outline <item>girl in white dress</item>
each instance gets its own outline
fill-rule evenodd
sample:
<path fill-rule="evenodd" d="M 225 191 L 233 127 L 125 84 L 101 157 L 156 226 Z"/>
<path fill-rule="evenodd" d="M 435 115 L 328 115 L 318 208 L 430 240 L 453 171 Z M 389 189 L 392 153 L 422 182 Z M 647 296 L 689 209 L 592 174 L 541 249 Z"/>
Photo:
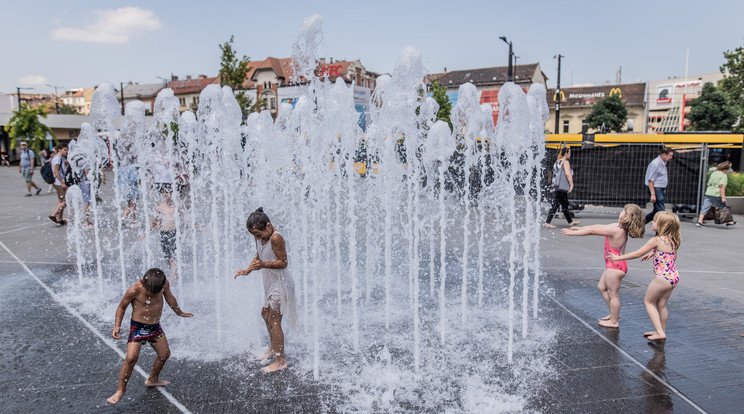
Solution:
<path fill-rule="evenodd" d="M 285 315 L 290 328 L 295 328 L 297 320 L 294 282 L 288 269 L 288 262 L 285 241 L 283 237 L 271 223 L 267 216 L 260 207 L 248 217 L 246 225 L 248 230 L 255 238 L 257 251 L 255 256 L 247 269 L 237 271 L 235 278 L 246 275 L 255 270 L 262 270 L 264 293 L 261 315 L 266 324 L 270 340 L 270 347 L 261 360 L 275 356 L 274 362 L 261 369 L 265 372 L 273 372 L 287 367 L 284 348 L 284 336 L 281 323 Z"/>

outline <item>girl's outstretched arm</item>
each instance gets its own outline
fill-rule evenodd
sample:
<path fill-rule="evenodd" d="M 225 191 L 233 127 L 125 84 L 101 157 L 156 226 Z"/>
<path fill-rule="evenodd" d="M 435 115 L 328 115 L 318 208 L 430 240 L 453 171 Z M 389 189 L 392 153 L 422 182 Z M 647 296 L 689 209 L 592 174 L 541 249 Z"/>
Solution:
<path fill-rule="evenodd" d="M 632 260 L 642 256 L 658 246 L 658 242 L 657 237 L 652 237 L 649 241 L 636 251 L 619 256 L 612 253 L 608 254 L 608 258 L 612 261 Z"/>
<path fill-rule="evenodd" d="M 612 236 L 617 231 L 622 229 L 614 225 L 592 225 L 588 226 L 576 226 L 565 229 L 561 229 L 561 234 L 569 236 L 582 236 L 589 235 Z"/>

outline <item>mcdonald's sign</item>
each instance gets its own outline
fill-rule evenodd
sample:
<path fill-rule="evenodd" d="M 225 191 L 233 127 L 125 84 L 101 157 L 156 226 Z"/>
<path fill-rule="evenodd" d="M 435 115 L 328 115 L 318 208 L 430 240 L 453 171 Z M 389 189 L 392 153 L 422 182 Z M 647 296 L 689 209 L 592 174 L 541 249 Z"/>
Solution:
<path fill-rule="evenodd" d="M 566 101 L 565 95 L 563 91 L 558 92 L 560 93 L 555 93 L 554 96 L 554 102 L 558 100 L 558 94 L 560 94 L 560 102 L 562 102 Z"/>
<path fill-rule="evenodd" d="M 620 89 L 621 88 L 612 88 L 609 93 L 609 97 L 617 95 L 619 97 L 617 98 L 622 98 L 622 93 Z"/>

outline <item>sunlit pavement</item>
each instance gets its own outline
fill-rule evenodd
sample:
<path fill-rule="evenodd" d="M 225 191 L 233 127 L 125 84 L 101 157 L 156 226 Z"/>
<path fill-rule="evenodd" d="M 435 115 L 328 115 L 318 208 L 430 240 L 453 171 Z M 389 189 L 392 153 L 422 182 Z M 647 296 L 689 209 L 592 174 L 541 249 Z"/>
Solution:
<path fill-rule="evenodd" d="M 662 344 L 650 344 L 641 334 L 651 328 L 641 299 L 653 274 L 649 262 L 632 261 L 622 285 L 621 329 L 599 328 L 596 319 L 608 313 L 596 286 L 603 268 L 601 237 L 562 237 L 558 230 L 542 230 L 544 259 L 543 293 L 540 299 L 540 323 L 560 327 L 553 348 L 544 350 L 551 354 L 559 375 L 535 391 L 527 408 L 540 412 L 699 412 L 724 413 L 740 412 L 744 402 L 744 305 L 744 270 L 740 265 L 742 243 L 741 228 L 699 227 L 688 221 L 682 224 L 683 243 L 677 262 L 682 277 L 669 302 L 668 340 Z M 235 369 L 225 371 L 212 363 L 181 360 L 167 364 L 162 377 L 173 382 L 163 392 L 143 387 L 144 378 L 135 371 L 124 400 L 115 408 L 104 402 L 115 390 L 125 340 L 109 340 L 111 326 L 90 322 L 65 305 L 46 286 L 76 273 L 66 251 L 65 230 L 46 219 L 56 203 L 54 194 L 46 194 L 46 184 L 40 196 L 24 197 L 25 187 L 16 167 L 0 169 L 0 264 L 0 346 L 0 407 L 6 412 L 335 412 L 327 389 L 321 389 L 308 377 L 288 371 L 273 376 L 245 376 L 253 368 L 250 362 L 235 362 Z M 579 214 L 582 224 L 608 223 L 616 218 L 616 209 L 590 209 Z M 138 365 L 147 372 L 155 354 L 148 350 L 142 352 Z M 628 249 L 639 248 L 645 240 L 630 240 Z M 554 219 L 555 225 L 565 225 L 561 218 Z"/>

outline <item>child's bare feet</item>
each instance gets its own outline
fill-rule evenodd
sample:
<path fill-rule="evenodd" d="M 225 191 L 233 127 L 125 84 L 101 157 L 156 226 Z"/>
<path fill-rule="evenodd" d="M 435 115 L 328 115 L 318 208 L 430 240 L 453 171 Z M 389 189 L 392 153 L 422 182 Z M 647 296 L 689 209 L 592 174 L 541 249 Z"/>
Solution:
<path fill-rule="evenodd" d="M 542 225 L 546 228 L 550 229 L 554 229 L 557 227 L 554 225 L 549 223 L 545 223 Z"/>
<path fill-rule="evenodd" d="M 606 320 L 600 319 L 598 323 L 599 323 L 600 326 L 611 328 L 619 328 L 619 323 L 616 322 L 614 323 L 609 320 Z"/>
<path fill-rule="evenodd" d="M 116 393 L 107 399 L 107 403 L 108 402 L 111 404 L 116 404 L 120 401 L 124 394 L 124 391 L 117 391 Z"/>
<path fill-rule="evenodd" d="M 275 351 L 274 351 L 271 349 L 269 349 L 265 354 L 259 357 L 258 356 L 258 361 L 262 361 L 270 358 L 274 356 L 275 356 Z"/>
<path fill-rule="evenodd" d="M 655 332 L 654 334 L 647 337 L 648 340 L 653 340 L 651 341 L 658 340 L 662 340 L 666 339 L 666 335 L 664 334 L 659 334 Z"/>
<path fill-rule="evenodd" d="M 261 369 L 264 373 L 269 373 L 273 372 L 287 368 L 287 365 L 285 360 L 281 360 L 277 359 L 271 364 Z"/>
<path fill-rule="evenodd" d="M 658 332 L 654 331 L 649 331 L 651 332 L 646 332 L 643 334 L 645 338 L 646 337 L 651 336 L 656 334 Z"/>
<path fill-rule="evenodd" d="M 579 220 L 575 220 L 570 223 L 569 222 L 569 227 L 572 227 L 580 224 L 580 221 Z"/>
<path fill-rule="evenodd" d="M 164 386 L 170 384 L 170 382 L 169 381 L 157 380 L 152 380 L 149 378 L 145 381 L 145 385 L 148 387 L 153 387 Z"/>

